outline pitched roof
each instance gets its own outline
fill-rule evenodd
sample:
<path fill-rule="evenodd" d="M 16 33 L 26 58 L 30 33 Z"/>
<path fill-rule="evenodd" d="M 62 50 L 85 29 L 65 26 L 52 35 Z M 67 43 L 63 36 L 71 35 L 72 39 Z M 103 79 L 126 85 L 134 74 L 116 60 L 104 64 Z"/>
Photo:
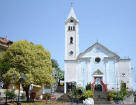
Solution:
<path fill-rule="evenodd" d="M 120 58 L 117 54 L 113 52 L 101 44 L 97 42 L 91 46 L 83 52 L 78 55 L 78 59 L 79 58 L 85 54 L 86 53 L 93 49 L 95 46 L 99 46 L 103 48 L 104 49 L 118 58 Z"/>
<path fill-rule="evenodd" d="M 71 6 L 70 12 L 65 22 L 66 24 L 70 19 L 74 19 L 76 22 L 80 22 L 79 21 L 76 17 L 76 15 L 73 8 Z"/>
<path fill-rule="evenodd" d="M 0 45 L 2 48 L 6 48 L 13 43 L 13 42 L 9 40 L 6 38 L 0 37 Z"/>
<path fill-rule="evenodd" d="M 98 69 L 92 74 L 95 75 L 102 75 L 103 73 Z"/>
<path fill-rule="evenodd" d="M 0 37 L 0 43 L 4 44 L 8 44 L 7 45 L 11 43 L 14 43 L 6 38 L 4 38 Z"/>
<path fill-rule="evenodd" d="M 67 19 L 71 18 L 72 17 L 75 19 L 77 19 L 73 8 L 71 8 L 70 12 Z"/>

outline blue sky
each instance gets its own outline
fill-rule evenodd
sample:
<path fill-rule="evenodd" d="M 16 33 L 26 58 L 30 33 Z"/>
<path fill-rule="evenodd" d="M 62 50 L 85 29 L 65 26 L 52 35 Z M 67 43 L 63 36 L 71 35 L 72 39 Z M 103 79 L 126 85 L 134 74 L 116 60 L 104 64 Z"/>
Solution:
<path fill-rule="evenodd" d="M 80 44 L 80 52 L 84 51 L 98 40 L 102 44 L 123 58 L 129 56 L 131 59 L 132 67 L 136 66 L 136 38 L 136 0 L 0 0 L 0 36 L 4 38 L 7 34 L 9 40 L 15 41 L 22 40 L 27 40 L 32 42 L 36 44 L 40 44 L 44 46 L 44 48 L 50 51 L 53 58 L 57 60 L 61 68 L 63 69 L 64 57 L 64 22 L 69 14 L 70 6 L 70 2 L 73 1 L 73 6 L 75 10 L 76 15 L 79 20 L 80 24 L 79 34 L 80 38 L 79 42 Z M 133 74 L 134 76 L 134 71 Z"/>

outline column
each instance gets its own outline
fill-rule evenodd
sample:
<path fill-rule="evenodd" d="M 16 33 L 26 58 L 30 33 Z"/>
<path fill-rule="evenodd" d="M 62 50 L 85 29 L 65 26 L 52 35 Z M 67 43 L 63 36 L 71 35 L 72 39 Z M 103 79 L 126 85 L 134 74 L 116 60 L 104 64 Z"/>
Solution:
<path fill-rule="evenodd" d="M 64 64 L 64 71 L 65 69 L 64 74 L 64 92 L 66 95 L 67 89 L 67 84 L 66 86 L 67 81 L 66 77 L 67 79 L 66 73 L 67 75 L 67 69 L 65 61 Z"/>
<path fill-rule="evenodd" d="M 90 59 L 87 61 L 87 83 L 91 82 L 90 77 L 91 76 L 90 73 L 91 70 Z"/>
<path fill-rule="evenodd" d="M 109 74 L 108 76 L 109 72 L 108 69 L 109 71 L 109 66 L 108 59 L 105 59 L 105 77 L 106 81 L 105 81 L 107 85 L 107 89 L 109 86 Z"/>

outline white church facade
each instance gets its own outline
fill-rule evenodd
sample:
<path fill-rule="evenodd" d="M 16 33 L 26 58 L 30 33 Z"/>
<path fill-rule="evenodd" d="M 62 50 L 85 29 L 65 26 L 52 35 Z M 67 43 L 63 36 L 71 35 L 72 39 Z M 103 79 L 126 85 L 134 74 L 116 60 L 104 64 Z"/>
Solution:
<path fill-rule="evenodd" d="M 113 90 L 115 90 L 120 89 L 121 85 L 122 82 L 126 84 L 126 87 L 130 90 L 132 90 L 131 76 L 130 72 L 131 68 L 130 59 L 122 59 L 115 53 L 111 51 L 107 48 L 101 44 L 97 42 L 81 53 L 79 53 L 79 32 L 78 34 L 79 28 L 79 23 L 78 19 L 77 19 L 73 8 L 71 8 L 69 15 L 65 22 L 65 49 L 64 68 L 65 72 L 64 79 L 64 93 L 68 92 L 67 91 L 67 83 L 72 82 L 76 82 L 76 86 L 84 87 L 84 89 L 87 84 L 90 84 L 92 89 L 94 90 L 95 89 L 95 85 L 97 84 L 101 85 L 102 89 L 102 91 Z"/>

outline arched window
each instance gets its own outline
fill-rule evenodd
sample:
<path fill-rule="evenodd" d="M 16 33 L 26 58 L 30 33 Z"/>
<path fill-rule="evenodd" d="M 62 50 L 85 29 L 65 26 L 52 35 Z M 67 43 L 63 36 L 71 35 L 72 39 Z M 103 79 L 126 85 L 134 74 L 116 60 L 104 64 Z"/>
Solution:
<path fill-rule="evenodd" d="M 70 44 L 73 44 L 73 37 L 70 37 Z"/>
<path fill-rule="evenodd" d="M 70 20 L 70 22 L 73 22 L 73 20 Z"/>
<path fill-rule="evenodd" d="M 73 31 L 75 31 L 75 26 L 73 26 Z"/>
<path fill-rule="evenodd" d="M 68 28 L 68 31 L 70 31 L 70 25 Z"/>
<path fill-rule="evenodd" d="M 70 30 L 72 31 L 72 25 Z"/>

